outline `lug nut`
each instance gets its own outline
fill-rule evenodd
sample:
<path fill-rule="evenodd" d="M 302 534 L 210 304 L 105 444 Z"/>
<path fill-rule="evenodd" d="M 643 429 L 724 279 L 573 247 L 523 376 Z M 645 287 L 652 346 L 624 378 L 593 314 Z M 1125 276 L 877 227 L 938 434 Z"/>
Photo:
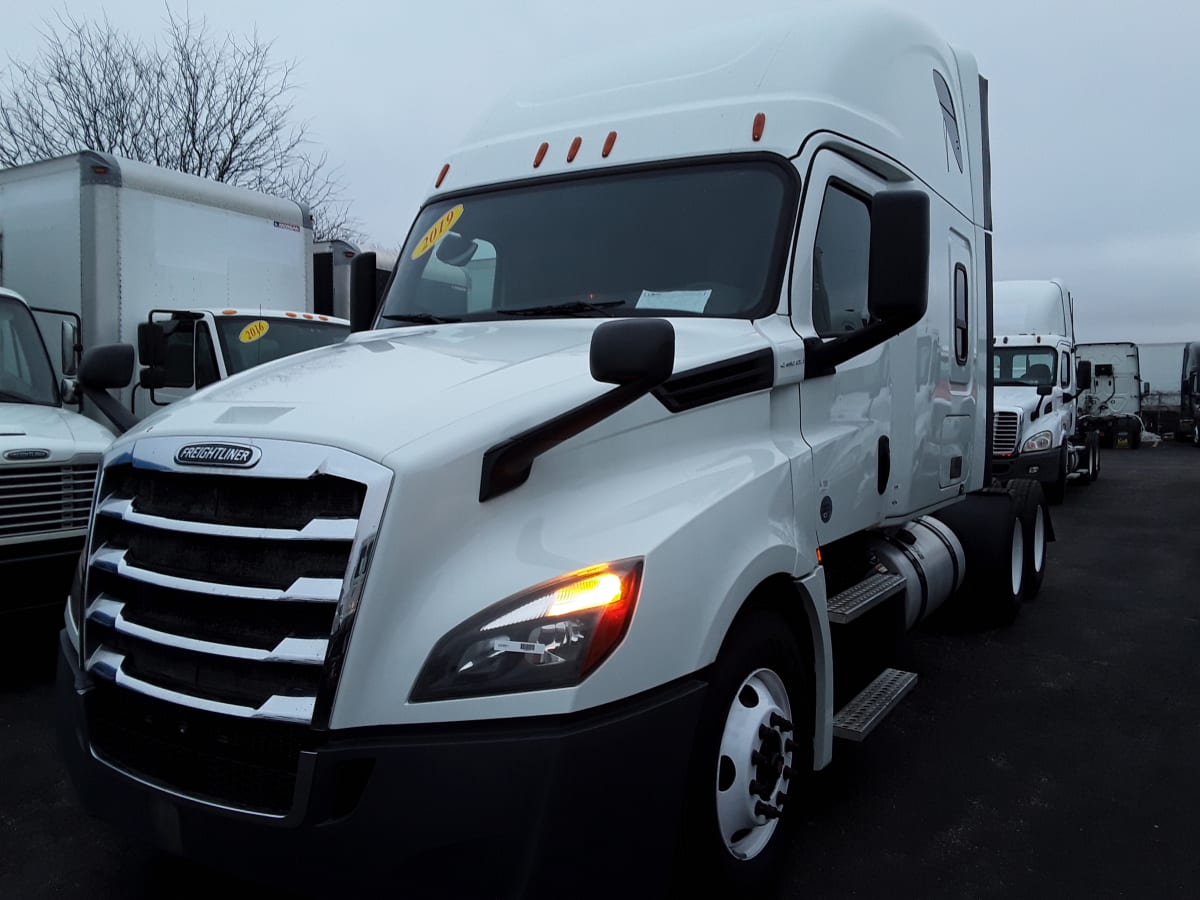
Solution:
<path fill-rule="evenodd" d="M 792 731 L 793 726 L 790 721 L 776 713 L 771 713 L 770 720 L 770 724 L 781 731 L 786 732 Z"/>
<path fill-rule="evenodd" d="M 781 810 L 767 803 L 759 801 L 755 806 L 755 814 L 770 819 L 777 819 L 782 815 Z"/>
<path fill-rule="evenodd" d="M 794 741 L 790 739 L 786 739 L 784 743 L 784 747 L 785 751 L 789 753 L 793 753 L 796 749 L 796 745 Z"/>
<path fill-rule="evenodd" d="M 769 740 L 773 737 L 777 736 L 777 732 L 770 728 L 766 724 L 761 724 L 759 730 L 759 738 L 764 741 Z"/>
<path fill-rule="evenodd" d="M 765 755 L 755 749 L 751 754 L 751 764 L 757 767 L 768 763 L 769 759 Z"/>
<path fill-rule="evenodd" d="M 749 793 L 752 795 L 758 796 L 764 799 L 769 798 L 771 789 L 766 785 L 761 784 L 755 780 L 751 780 L 749 787 Z"/>
<path fill-rule="evenodd" d="M 793 778 L 794 772 L 792 768 L 788 766 L 784 766 L 782 773 L 782 777 L 789 780 Z"/>

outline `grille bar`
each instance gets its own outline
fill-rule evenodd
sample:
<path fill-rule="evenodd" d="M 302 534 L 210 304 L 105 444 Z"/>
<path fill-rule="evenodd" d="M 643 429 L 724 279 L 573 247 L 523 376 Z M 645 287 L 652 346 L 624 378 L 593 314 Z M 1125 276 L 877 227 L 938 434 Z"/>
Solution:
<path fill-rule="evenodd" d="M 0 537 L 14 537 L 76 531 L 86 527 L 97 473 L 97 465 L 76 462 L 65 465 L 0 470 Z"/>
<path fill-rule="evenodd" d="M 155 629 L 128 620 L 123 616 L 126 604 L 102 593 L 89 607 L 87 614 L 89 620 L 108 626 L 120 633 L 178 649 L 234 658 L 266 662 L 299 663 L 318 665 L 323 664 L 328 644 L 328 639 L 285 638 L 270 650 L 225 644 L 179 635 Z"/>
<path fill-rule="evenodd" d="M 1020 418 L 1018 413 L 1007 411 L 996 411 L 993 415 L 993 455 L 1010 455 L 1016 451 L 1019 436 L 1020 424 Z"/>
<path fill-rule="evenodd" d="M 280 722 L 307 723 L 311 720 L 316 697 L 291 697 L 274 695 L 257 708 L 224 702 L 196 696 L 156 685 L 130 674 L 124 670 L 126 656 L 101 647 L 95 651 L 87 661 L 87 669 L 94 676 L 151 697 L 199 710 L 246 719 L 258 719 Z"/>
<path fill-rule="evenodd" d="M 260 588 L 191 579 L 168 575 L 130 564 L 126 560 L 126 550 L 104 546 L 92 553 L 90 564 L 98 569 L 116 574 L 122 577 L 164 588 L 195 593 L 212 594 L 249 600 L 284 601 L 303 601 L 327 603 L 336 603 L 340 596 L 343 579 L 298 577 L 287 589 Z"/>
<path fill-rule="evenodd" d="M 97 508 L 97 515 L 118 519 L 127 523 L 149 527 L 194 534 L 254 540 L 351 541 L 354 537 L 357 526 L 357 519 L 313 519 L 299 529 L 240 526 L 176 519 L 136 512 L 133 499 L 107 498 Z"/>

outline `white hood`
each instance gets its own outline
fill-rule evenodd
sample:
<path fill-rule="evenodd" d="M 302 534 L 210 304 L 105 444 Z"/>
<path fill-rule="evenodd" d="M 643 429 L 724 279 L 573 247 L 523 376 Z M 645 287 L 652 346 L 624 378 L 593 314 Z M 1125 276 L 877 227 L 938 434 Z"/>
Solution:
<path fill-rule="evenodd" d="M 112 432 L 98 423 L 80 414 L 56 407 L 34 404 L 2 402 L 0 406 L 0 464 L 7 462 L 3 455 L 11 451 L 36 450 L 47 451 L 49 455 L 36 460 L 32 459 L 23 462 L 64 462 L 80 454 L 101 454 L 107 449 L 114 437 Z"/>
<path fill-rule="evenodd" d="M 1005 410 L 1018 411 L 1024 414 L 1026 422 L 1040 401 L 1043 405 L 1049 397 L 1039 397 L 1034 386 L 997 386 L 993 389 L 994 407 L 998 410 Z"/>
<path fill-rule="evenodd" d="M 590 334 L 604 319 L 587 319 L 504 322 L 483 322 L 389 329 L 352 335 L 345 342 L 265 364 L 210 387 L 154 415 L 129 432 L 126 439 L 145 434 L 289 439 L 334 445 L 378 461 L 399 448 L 456 424 L 470 431 L 469 443 L 497 441 L 571 408 L 612 388 L 591 379 L 589 368 Z M 768 343 L 750 321 L 688 318 L 672 320 L 676 331 L 675 372 L 767 347 Z"/>

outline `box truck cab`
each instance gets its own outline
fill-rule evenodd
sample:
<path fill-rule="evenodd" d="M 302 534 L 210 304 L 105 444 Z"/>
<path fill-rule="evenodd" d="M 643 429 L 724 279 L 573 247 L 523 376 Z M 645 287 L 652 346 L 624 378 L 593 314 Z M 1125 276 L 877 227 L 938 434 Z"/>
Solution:
<path fill-rule="evenodd" d="M 1074 474 L 1086 484 L 1099 474 L 1098 446 L 1095 438 L 1077 434 L 1076 402 L 1088 374 L 1078 372 L 1073 297 L 1060 279 L 1041 281 L 998 281 L 994 286 L 994 331 L 992 354 L 993 399 L 993 472 L 998 478 L 1026 477 L 1039 479 L 1052 503 L 1063 502 L 1068 478 Z"/>
<path fill-rule="evenodd" d="M 121 437 L 106 456 L 85 564 L 70 596 L 58 678 L 64 751 L 86 808 L 167 849 L 271 880 L 362 894 L 439 891 L 474 897 L 529 897 L 561 884 L 574 896 L 664 896 L 669 875 L 735 897 L 762 888 L 788 844 L 782 824 L 804 814 L 812 771 L 828 766 L 839 742 L 863 740 L 917 681 L 893 653 L 904 631 L 951 599 L 1010 618 L 1040 584 L 1053 531 L 1037 481 L 995 489 L 990 476 L 991 226 L 986 88 L 973 59 L 909 16 L 888 9 L 830 3 L 548 69 L 487 117 L 434 174 L 371 328 L 335 346 L 265 364 L 177 403 Z M 363 253 L 354 289 L 374 299 L 375 261 Z"/>
<path fill-rule="evenodd" d="M 204 387 L 262 364 L 290 355 L 340 342 L 350 334 L 350 321 L 322 314 L 265 309 L 212 308 L 189 310 L 152 310 L 147 321 L 138 326 L 139 386 L 145 390 L 144 394 L 135 394 L 133 410 L 139 417 Z"/>
<path fill-rule="evenodd" d="M 1079 403 L 1079 412 L 1085 427 L 1098 432 L 1101 446 L 1137 449 L 1141 446 L 1144 427 L 1141 417 L 1141 400 L 1144 390 L 1141 378 L 1138 346 L 1132 342 L 1104 342 L 1079 344 L 1079 358 L 1089 364 L 1092 371 L 1092 385 L 1082 392 Z"/>
<path fill-rule="evenodd" d="M 68 585 L 44 579 L 42 570 L 57 566 L 68 574 L 83 545 L 98 465 L 114 436 L 111 430 L 67 407 L 75 401 L 75 387 L 69 378 L 60 383 L 27 300 L 15 292 L 0 287 L 0 577 L 5 585 L 0 613 L 50 603 L 60 605 L 59 595 Z M 31 578 L 33 567 L 40 573 Z"/>

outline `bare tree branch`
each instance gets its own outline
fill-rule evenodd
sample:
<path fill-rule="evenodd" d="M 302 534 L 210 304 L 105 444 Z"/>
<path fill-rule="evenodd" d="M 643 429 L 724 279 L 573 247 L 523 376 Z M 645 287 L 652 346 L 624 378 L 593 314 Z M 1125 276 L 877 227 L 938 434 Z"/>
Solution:
<path fill-rule="evenodd" d="M 104 17 L 89 22 L 62 11 L 43 26 L 44 50 L 32 61 L 13 61 L 0 76 L 0 168 L 92 149 L 297 200 L 314 214 L 316 239 L 363 239 L 344 197 L 343 183 L 328 166 L 325 154 L 311 151 L 307 123 L 293 121 L 296 62 L 273 59 L 273 43 L 257 35 L 214 37 L 205 21 L 167 9 L 163 41 L 148 46 L 122 33 Z"/>

